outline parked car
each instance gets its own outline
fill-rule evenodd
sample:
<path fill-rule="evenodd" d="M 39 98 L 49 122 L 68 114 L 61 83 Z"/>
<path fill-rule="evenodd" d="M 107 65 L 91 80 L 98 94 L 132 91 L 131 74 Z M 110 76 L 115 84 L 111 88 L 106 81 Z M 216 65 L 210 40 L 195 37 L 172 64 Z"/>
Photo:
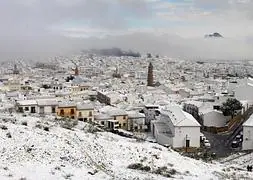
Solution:
<path fill-rule="evenodd" d="M 241 139 L 241 135 L 239 133 L 236 137 L 236 141 L 237 140 Z"/>
<path fill-rule="evenodd" d="M 239 146 L 239 141 L 233 141 L 231 145 L 232 148 L 238 148 Z"/>
<path fill-rule="evenodd" d="M 236 141 L 241 142 L 242 142 L 243 138 L 243 135 L 239 134 L 238 134 L 235 139 Z"/>
<path fill-rule="evenodd" d="M 239 131 L 241 132 L 238 134 L 243 135 L 243 131 Z"/>
<path fill-rule="evenodd" d="M 200 138 L 200 142 L 204 142 L 206 139 L 206 138 L 203 133 L 202 135 L 201 133 Z"/>
<path fill-rule="evenodd" d="M 208 148 L 212 147 L 211 146 L 210 142 L 208 141 L 210 140 L 205 139 L 204 142 L 204 146 Z"/>
<path fill-rule="evenodd" d="M 207 148 L 210 148 L 211 146 L 212 145 L 208 142 L 204 142 L 204 146 Z"/>

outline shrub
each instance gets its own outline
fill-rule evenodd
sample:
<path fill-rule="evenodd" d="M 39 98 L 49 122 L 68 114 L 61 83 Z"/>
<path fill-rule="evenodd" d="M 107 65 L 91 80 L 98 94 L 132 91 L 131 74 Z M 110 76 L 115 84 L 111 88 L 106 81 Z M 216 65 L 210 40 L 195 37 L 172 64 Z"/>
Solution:
<path fill-rule="evenodd" d="M 172 178 L 171 174 L 167 173 L 166 173 L 162 175 L 169 178 Z"/>
<path fill-rule="evenodd" d="M 11 133 L 9 132 L 5 135 L 9 138 L 12 138 Z"/>
<path fill-rule="evenodd" d="M 161 174 L 159 175 L 165 174 L 163 173 L 167 171 L 167 167 L 165 166 L 161 167 L 159 167 L 153 172 L 156 174 Z"/>
<path fill-rule="evenodd" d="M 61 123 L 61 127 L 71 130 L 72 128 L 78 124 L 78 121 L 76 120 L 63 120 Z"/>
<path fill-rule="evenodd" d="M 90 124 L 89 123 L 87 130 L 88 133 L 94 133 L 98 131 L 98 129 L 94 126 Z"/>
<path fill-rule="evenodd" d="M 9 119 L 7 119 L 3 118 L 2 121 L 6 123 L 9 122 Z"/>
<path fill-rule="evenodd" d="M 61 170 L 61 167 L 57 166 L 56 165 L 55 170 Z"/>
<path fill-rule="evenodd" d="M 78 124 L 78 120 L 73 120 L 72 123 L 73 121 L 73 126 L 79 125 Z"/>
<path fill-rule="evenodd" d="M 7 126 L 4 125 L 0 125 L 0 128 L 3 130 L 8 130 Z"/>
<path fill-rule="evenodd" d="M 40 124 L 36 124 L 35 127 L 41 129 L 42 129 L 42 125 Z"/>
<path fill-rule="evenodd" d="M 27 126 L 27 121 L 23 121 L 21 124 L 25 126 Z"/>
<path fill-rule="evenodd" d="M 139 169 L 147 172 L 148 172 L 152 169 L 148 166 L 144 166 Z"/>
<path fill-rule="evenodd" d="M 49 127 L 47 126 L 46 125 L 43 129 L 46 131 L 49 131 Z"/>
<path fill-rule="evenodd" d="M 169 172 L 171 175 L 174 175 L 178 172 L 174 169 L 170 169 Z"/>
<path fill-rule="evenodd" d="M 136 163 L 128 165 L 128 167 L 126 168 L 133 169 L 138 169 L 138 170 L 142 168 L 144 166 L 140 163 Z"/>
<path fill-rule="evenodd" d="M 66 179 L 72 179 L 70 178 L 74 175 L 72 174 L 67 174 L 63 177 Z"/>

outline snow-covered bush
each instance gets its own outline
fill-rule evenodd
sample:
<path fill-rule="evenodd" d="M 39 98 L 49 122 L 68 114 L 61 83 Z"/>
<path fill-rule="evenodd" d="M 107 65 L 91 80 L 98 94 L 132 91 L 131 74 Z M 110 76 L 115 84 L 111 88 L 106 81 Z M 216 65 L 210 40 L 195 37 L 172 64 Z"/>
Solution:
<path fill-rule="evenodd" d="M 61 127 L 65 128 L 70 130 L 78 124 L 78 121 L 76 120 L 72 120 L 64 119 L 66 120 L 62 120 L 60 126 L 61 124 Z"/>
<path fill-rule="evenodd" d="M 44 128 L 42 128 L 46 131 L 49 131 L 49 127 L 48 126 L 44 126 Z"/>
<path fill-rule="evenodd" d="M 9 132 L 5 135 L 9 138 L 12 138 L 11 133 Z"/>
<path fill-rule="evenodd" d="M 140 163 L 136 163 L 128 165 L 127 169 L 128 168 L 131 169 L 135 169 L 139 170 L 144 166 Z"/>
<path fill-rule="evenodd" d="M 0 128 L 3 130 L 8 130 L 7 126 L 4 125 L 0 125 Z"/>
<path fill-rule="evenodd" d="M 22 121 L 21 125 L 27 126 L 27 124 L 28 126 L 27 121 Z"/>

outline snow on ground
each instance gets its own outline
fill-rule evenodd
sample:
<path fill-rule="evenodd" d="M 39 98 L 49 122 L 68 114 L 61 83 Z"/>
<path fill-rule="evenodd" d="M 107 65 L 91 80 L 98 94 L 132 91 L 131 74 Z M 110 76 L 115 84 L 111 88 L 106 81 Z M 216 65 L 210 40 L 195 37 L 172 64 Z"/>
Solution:
<path fill-rule="evenodd" d="M 253 165 L 253 153 L 237 153 L 239 154 L 235 154 L 225 159 L 225 160 L 224 164 L 227 165 L 233 166 L 233 167 L 242 169 L 246 170 L 247 169 L 247 165 Z M 253 173 L 252 175 L 252 180 L 253 178 Z"/>
<path fill-rule="evenodd" d="M 127 180 L 138 179 L 151 179 L 158 180 L 169 179 L 164 176 L 152 173 L 160 167 L 166 166 L 168 170 L 174 170 L 177 172 L 171 176 L 176 179 L 199 179 L 203 180 L 208 179 L 214 179 L 245 178 L 249 178 L 251 174 L 248 174 L 244 171 L 229 169 L 229 165 L 225 167 L 228 169 L 224 171 L 224 166 L 216 162 L 212 164 L 205 163 L 201 161 L 195 160 L 182 156 L 178 153 L 155 143 L 143 142 L 136 142 L 136 140 L 122 137 L 106 132 L 88 133 L 89 127 L 86 123 L 79 122 L 78 126 L 72 130 L 69 130 L 61 127 L 52 120 L 45 120 L 48 118 L 24 117 L 20 115 L 16 115 L 12 116 L 18 121 L 5 120 L 9 122 L 0 121 L 0 162 L 0 179 L 18 179 L 22 178 L 31 179 L 83 179 L 87 180 L 112 179 L 123 179 Z M 151 168 L 150 172 L 146 172 L 127 168 L 127 166 L 134 163 L 140 163 Z M 44 124 L 49 128 L 49 132 L 39 128 L 35 125 Z M 27 121 L 27 126 L 23 123 Z"/>

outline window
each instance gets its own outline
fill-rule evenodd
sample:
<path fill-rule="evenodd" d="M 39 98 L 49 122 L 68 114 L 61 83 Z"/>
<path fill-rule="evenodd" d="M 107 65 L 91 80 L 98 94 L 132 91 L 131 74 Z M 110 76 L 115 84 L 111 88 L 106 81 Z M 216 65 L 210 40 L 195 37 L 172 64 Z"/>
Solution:
<path fill-rule="evenodd" d="M 114 116 L 114 120 L 116 120 L 116 116 Z"/>
<path fill-rule="evenodd" d="M 55 113 L 56 112 L 56 108 L 54 107 L 52 107 L 52 113 Z"/>
<path fill-rule="evenodd" d="M 79 117 L 81 117 L 82 116 L 82 112 L 79 112 Z"/>
<path fill-rule="evenodd" d="M 71 109 L 70 113 L 73 114 L 74 114 L 75 110 L 74 112 L 74 109 Z"/>
<path fill-rule="evenodd" d="M 91 110 L 89 113 L 89 116 L 93 116 L 91 115 L 93 114 Z"/>
<path fill-rule="evenodd" d="M 126 125 L 126 123 L 123 123 L 123 127 L 127 126 Z"/>
<path fill-rule="evenodd" d="M 126 116 L 123 116 L 123 119 L 126 119 Z"/>
<path fill-rule="evenodd" d="M 92 118 L 89 118 L 89 122 L 92 122 Z"/>
<path fill-rule="evenodd" d="M 60 111 L 60 115 L 64 115 L 64 110 L 62 108 Z"/>
<path fill-rule="evenodd" d="M 101 121 L 101 124 L 104 125 L 104 121 Z"/>
<path fill-rule="evenodd" d="M 214 105 L 213 108 L 215 110 L 220 110 L 220 106 L 216 105 Z"/>
<path fill-rule="evenodd" d="M 19 107 L 18 110 L 19 112 L 23 112 L 23 108 L 21 107 Z"/>
<path fill-rule="evenodd" d="M 35 107 L 31 107 L 31 113 L 36 113 L 36 111 Z"/>
<path fill-rule="evenodd" d="M 25 107 L 25 111 L 29 111 L 29 107 Z"/>

